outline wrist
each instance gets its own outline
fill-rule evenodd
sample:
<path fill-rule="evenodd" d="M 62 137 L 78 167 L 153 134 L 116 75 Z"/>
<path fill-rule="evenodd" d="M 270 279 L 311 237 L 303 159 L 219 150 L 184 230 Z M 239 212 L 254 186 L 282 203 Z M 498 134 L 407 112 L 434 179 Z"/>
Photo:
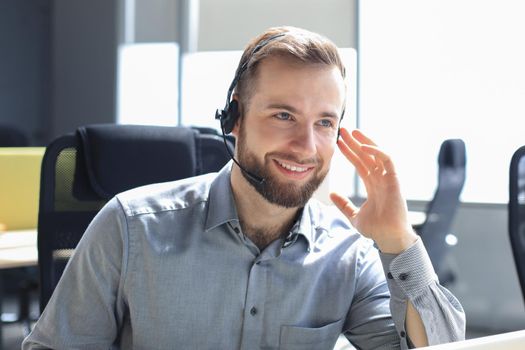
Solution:
<path fill-rule="evenodd" d="M 375 241 L 376 245 L 382 253 L 398 255 L 413 245 L 417 241 L 419 236 L 411 228 L 405 232 L 395 235 L 389 235 L 383 239 Z"/>

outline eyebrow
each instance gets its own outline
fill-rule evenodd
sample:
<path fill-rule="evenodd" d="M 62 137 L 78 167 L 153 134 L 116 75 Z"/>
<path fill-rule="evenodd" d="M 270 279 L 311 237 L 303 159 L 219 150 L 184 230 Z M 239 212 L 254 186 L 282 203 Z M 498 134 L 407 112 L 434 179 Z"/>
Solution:
<path fill-rule="evenodd" d="M 298 109 L 290 105 L 282 103 L 273 103 L 266 106 L 266 109 L 283 109 L 291 112 L 296 114 L 300 111 Z M 332 118 L 338 121 L 340 117 L 341 116 L 335 113 L 326 111 L 321 113 L 324 117 Z"/>

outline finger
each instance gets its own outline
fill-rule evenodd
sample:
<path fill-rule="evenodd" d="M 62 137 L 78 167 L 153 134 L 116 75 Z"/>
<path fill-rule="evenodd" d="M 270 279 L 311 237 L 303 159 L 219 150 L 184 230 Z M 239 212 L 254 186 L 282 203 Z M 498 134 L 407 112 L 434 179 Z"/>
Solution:
<path fill-rule="evenodd" d="M 353 130 L 352 134 L 360 143 L 370 145 L 377 146 L 377 144 L 364 134 L 361 130 L 357 129 Z"/>
<path fill-rule="evenodd" d="M 330 198 L 332 201 L 341 212 L 349 219 L 351 219 L 356 216 L 359 210 L 359 208 L 354 205 L 346 196 L 343 196 L 335 192 L 331 192 L 333 193 L 330 193 Z"/>
<path fill-rule="evenodd" d="M 368 153 L 374 156 L 376 160 L 380 161 L 380 162 L 386 173 L 392 174 L 396 174 L 396 172 L 394 164 L 390 156 L 385 153 L 380 149 L 378 147 L 366 145 L 362 146 L 363 151 Z"/>
<path fill-rule="evenodd" d="M 341 128 L 341 138 L 337 142 L 338 147 L 343 155 L 353 164 L 360 177 L 368 176 L 369 172 L 367 167 L 365 165 L 361 160 L 359 156 L 355 154 L 355 153 L 344 140 L 350 137 L 348 130 L 344 128 Z"/>
<path fill-rule="evenodd" d="M 373 174 L 384 175 L 385 171 L 384 165 L 382 161 L 376 158 L 374 153 L 367 152 L 363 147 L 372 146 L 377 146 L 375 142 L 374 142 L 369 138 L 359 129 L 352 130 L 352 135 L 356 141 L 360 143 L 360 150 L 365 154 L 367 154 L 371 157 L 367 158 L 370 160 L 367 164 L 369 172 Z"/>
<path fill-rule="evenodd" d="M 375 142 L 364 134 L 360 129 L 356 129 L 352 131 L 352 135 L 357 141 L 361 143 L 361 150 L 368 154 L 374 156 L 370 158 L 372 158 L 375 162 L 373 166 L 370 164 L 371 168 L 371 172 L 382 175 L 385 171 L 384 165 L 382 161 L 376 159 L 375 154 L 366 151 L 363 147 L 370 146 L 378 146 Z"/>
<path fill-rule="evenodd" d="M 376 166 L 375 159 L 361 149 L 361 143 L 358 142 L 348 130 L 342 128 L 341 133 L 341 137 L 340 141 L 349 149 L 352 150 L 353 153 L 361 162 L 367 169 L 367 171 L 372 171 Z"/>
<path fill-rule="evenodd" d="M 361 160 L 345 143 L 340 140 L 337 143 L 338 146 L 343 155 L 353 164 L 358 174 L 361 178 L 365 178 L 369 174 L 369 170 L 368 169 Z"/>

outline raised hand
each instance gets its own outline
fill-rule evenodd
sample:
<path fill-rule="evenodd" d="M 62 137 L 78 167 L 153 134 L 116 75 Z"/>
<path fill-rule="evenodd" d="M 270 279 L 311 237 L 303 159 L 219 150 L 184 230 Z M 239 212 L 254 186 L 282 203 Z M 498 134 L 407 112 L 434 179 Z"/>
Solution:
<path fill-rule="evenodd" d="M 397 254 L 405 250 L 418 239 L 407 219 L 407 207 L 406 202 L 401 193 L 399 182 L 393 162 L 388 155 L 384 152 L 370 139 L 359 130 L 355 130 L 351 133 L 342 127 L 338 143 L 338 147 L 344 155 L 354 166 L 358 174 L 363 181 L 367 192 L 367 198 L 360 208 L 356 207 L 348 198 L 336 193 L 331 193 L 330 198 L 334 203 L 345 215 L 359 232 L 365 236 L 374 240 L 382 252 L 387 253 Z"/>

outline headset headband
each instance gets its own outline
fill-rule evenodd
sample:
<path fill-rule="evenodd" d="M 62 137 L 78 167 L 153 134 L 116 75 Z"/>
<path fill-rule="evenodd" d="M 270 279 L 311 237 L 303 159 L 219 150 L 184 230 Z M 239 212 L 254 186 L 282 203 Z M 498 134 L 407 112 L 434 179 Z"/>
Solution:
<path fill-rule="evenodd" d="M 237 68 L 233 81 L 232 81 L 228 90 L 226 102 L 224 110 L 227 111 L 229 107 L 231 101 L 231 97 L 236 86 L 242 75 L 247 69 L 252 57 L 270 42 L 276 39 L 285 35 L 285 33 L 281 33 L 269 37 L 258 44 L 253 50 L 242 65 Z"/>

